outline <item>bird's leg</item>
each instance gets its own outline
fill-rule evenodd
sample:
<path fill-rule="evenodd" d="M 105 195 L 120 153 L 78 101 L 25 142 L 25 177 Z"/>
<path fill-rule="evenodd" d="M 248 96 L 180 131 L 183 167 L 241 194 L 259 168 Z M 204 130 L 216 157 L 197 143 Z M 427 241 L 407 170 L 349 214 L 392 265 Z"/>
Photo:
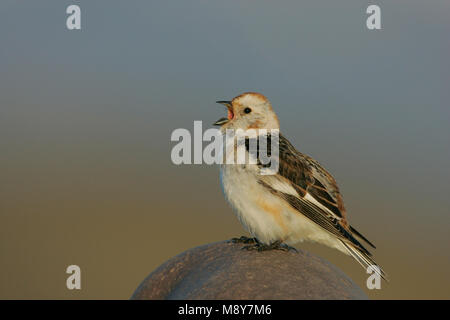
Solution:
<path fill-rule="evenodd" d="M 281 240 L 276 241 L 268 245 L 261 243 L 256 239 L 256 243 L 252 244 L 254 245 L 245 246 L 241 249 L 246 250 L 256 250 L 260 252 L 262 251 L 271 250 L 280 250 L 288 252 L 292 250 L 293 251 L 298 253 L 297 249 L 293 247 L 289 246 L 281 241 Z"/>
<path fill-rule="evenodd" d="M 252 244 L 257 243 L 257 239 L 255 238 L 251 238 L 244 236 L 239 237 L 241 238 L 232 238 L 231 241 L 233 243 L 239 243 Z"/>

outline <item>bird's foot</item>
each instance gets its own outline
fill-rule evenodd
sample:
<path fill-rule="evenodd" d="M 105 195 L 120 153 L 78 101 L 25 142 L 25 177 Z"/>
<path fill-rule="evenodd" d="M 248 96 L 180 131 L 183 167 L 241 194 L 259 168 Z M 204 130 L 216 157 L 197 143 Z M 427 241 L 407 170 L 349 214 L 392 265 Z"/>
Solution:
<path fill-rule="evenodd" d="M 239 243 L 250 244 L 254 244 L 258 243 L 256 238 L 251 238 L 244 236 L 239 237 L 241 238 L 232 238 L 230 241 L 233 243 Z"/>
<path fill-rule="evenodd" d="M 268 245 L 258 242 L 257 242 L 252 245 L 250 245 L 242 247 L 242 250 L 246 250 L 250 251 L 255 250 L 261 252 L 261 251 L 274 250 L 280 250 L 288 252 L 291 251 L 298 253 L 297 249 L 286 244 L 281 241 L 276 241 Z"/>
<path fill-rule="evenodd" d="M 292 251 L 296 253 L 298 253 L 298 250 L 294 247 L 288 245 L 284 243 L 280 243 L 277 248 L 276 246 L 274 249 L 285 251 L 287 252 Z"/>

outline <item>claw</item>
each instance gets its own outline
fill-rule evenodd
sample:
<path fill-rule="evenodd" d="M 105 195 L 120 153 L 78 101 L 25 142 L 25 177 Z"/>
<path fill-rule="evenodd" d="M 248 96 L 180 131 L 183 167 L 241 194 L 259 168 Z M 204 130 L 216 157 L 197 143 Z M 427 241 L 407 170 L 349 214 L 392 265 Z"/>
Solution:
<path fill-rule="evenodd" d="M 280 250 L 287 251 L 285 252 L 294 251 L 296 253 L 298 253 L 298 250 L 294 247 L 292 247 L 286 244 L 282 243 L 281 245 L 280 243 Z"/>
<path fill-rule="evenodd" d="M 279 241 L 276 241 L 268 245 L 259 242 L 255 239 L 256 241 L 251 245 L 245 246 L 240 249 L 249 251 L 253 250 L 257 250 L 259 252 L 270 250 L 281 250 L 286 252 L 293 251 L 297 253 L 299 253 L 297 249 Z"/>
<path fill-rule="evenodd" d="M 244 243 L 246 244 L 257 243 L 257 239 L 255 238 L 250 238 L 243 236 L 239 237 L 241 238 L 232 238 L 231 241 L 233 243 Z"/>

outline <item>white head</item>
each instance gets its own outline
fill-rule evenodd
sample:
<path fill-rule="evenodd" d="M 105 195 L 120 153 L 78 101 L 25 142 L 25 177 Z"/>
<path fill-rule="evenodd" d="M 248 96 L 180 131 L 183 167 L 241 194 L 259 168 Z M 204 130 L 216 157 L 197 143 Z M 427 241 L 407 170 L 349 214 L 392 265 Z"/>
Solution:
<path fill-rule="evenodd" d="M 269 130 L 274 129 L 279 129 L 279 122 L 277 117 L 273 110 L 269 100 L 261 94 L 253 92 L 246 92 L 234 98 L 230 101 L 218 101 L 216 102 L 225 105 L 228 109 L 228 117 L 219 119 L 214 125 L 221 126 L 221 130 L 224 131 L 227 129 L 241 129 L 245 130 L 252 129 L 265 129 Z"/>

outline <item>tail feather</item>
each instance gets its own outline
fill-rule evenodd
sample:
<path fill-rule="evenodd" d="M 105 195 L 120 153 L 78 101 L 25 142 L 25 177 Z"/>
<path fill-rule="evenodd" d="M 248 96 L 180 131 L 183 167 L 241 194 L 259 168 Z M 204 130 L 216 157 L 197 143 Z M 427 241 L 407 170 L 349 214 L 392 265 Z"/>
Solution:
<path fill-rule="evenodd" d="M 357 236 L 363 240 L 373 248 L 376 249 L 375 245 L 373 244 L 366 238 L 353 227 L 352 226 L 348 226 L 350 227 L 350 231 L 357 235 Z"/>
<path fill-rule="evenodd" d="M 389 282 L 387 274 L 384 271 L 371 257 L 364 252 L 348 243 L 344 242 L 346 241 L 341 240 L 341 242 L 346 249 L 353 258 L 358 261 L 358 262 L 366 271 L 369 266 L 374 266 L 378 267 L 373 270 L 386 281 Z"/>

